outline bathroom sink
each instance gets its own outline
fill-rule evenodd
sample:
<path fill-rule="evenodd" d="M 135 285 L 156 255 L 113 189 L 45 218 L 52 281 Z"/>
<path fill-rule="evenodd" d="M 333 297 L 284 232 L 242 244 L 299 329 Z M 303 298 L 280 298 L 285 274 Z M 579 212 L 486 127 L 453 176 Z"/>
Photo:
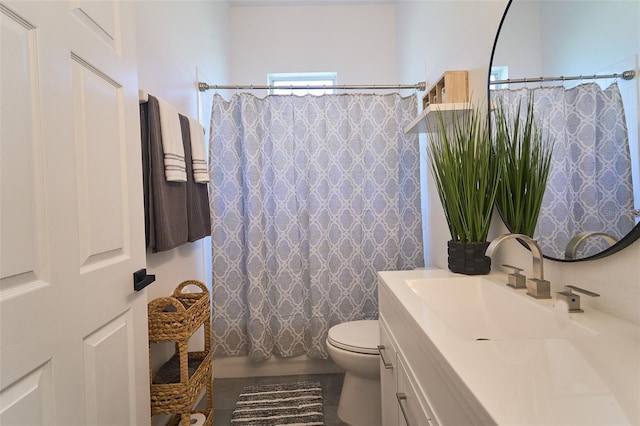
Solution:
<path fill-rule="evenodd" d="M 444 323 L 463 339 L 470 340 L 501 340 L 544 339 L 595 335 L 593 331 L 570 319 L 565 311 L 556 310 L 505 286 L 499 285 L 483 277 L 450 277 L 446 278 L 407 280 L 408 286 Z"/>

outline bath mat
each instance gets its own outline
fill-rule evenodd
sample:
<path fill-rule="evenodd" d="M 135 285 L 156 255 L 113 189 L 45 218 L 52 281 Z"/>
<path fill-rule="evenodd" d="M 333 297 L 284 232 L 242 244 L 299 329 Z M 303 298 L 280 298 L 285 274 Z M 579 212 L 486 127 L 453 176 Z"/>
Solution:
<path fill-rule="evenodd" d="M 323 415 L 322 388 L 319 382 L 299 382 L 282 384 L 254 386 L 245 387 L 240 394 L 231 418 L 231 426 L 270 426 L 287 425 L 310 426 L 324 426 Z"/>

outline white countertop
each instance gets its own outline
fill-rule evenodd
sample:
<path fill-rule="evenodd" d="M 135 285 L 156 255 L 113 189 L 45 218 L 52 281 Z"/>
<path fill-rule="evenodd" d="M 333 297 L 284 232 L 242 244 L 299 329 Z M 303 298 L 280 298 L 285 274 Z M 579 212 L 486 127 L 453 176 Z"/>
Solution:
<path fill-rule="evenodd" d="M 499 425 L 640 425 L 640 326 L 586 307 L 584 313 L 570 314 L 560 310 L 554 295 L 552 300 L 536 300 L 525 295 L 524 291 L 512 290 L 515 296 L 529 299 L 573 320 L 595 332 L 588 335 L 558 338 L 476 341 L 461 338 L 407 286 L 406 280 L 414 280 L 462 276 L 445 270 L 428 269 L 424 270 L 379 272 L 382 283 L 398 300 L 441 354 L 462 382 L 454 386 L 465 386 Z M 506 274 L 493 273 L 484 277 L 491 281 L 488 285 L 504 286 L 507 281 Z"/>

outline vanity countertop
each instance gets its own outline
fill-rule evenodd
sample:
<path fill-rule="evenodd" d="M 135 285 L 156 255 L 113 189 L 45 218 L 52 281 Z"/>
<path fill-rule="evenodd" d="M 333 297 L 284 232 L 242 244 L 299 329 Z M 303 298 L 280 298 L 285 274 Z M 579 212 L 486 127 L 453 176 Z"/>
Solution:
<path fill-rule="evenodd" d="M 456 333 L 426 304 L 411 290 L 407 281 L 464 276 L 439 269 L 379 272 L 380 283 L 406 310 L 417 326 L 442 356 L 442 360 L 448 367 L 451 384 L 462 389 L 464 393 L 471 392 L 482 409 L 499 425 L 557 425 L 561 424 L 588 425 L 640 425 L 640 326 L 587 307 L 584 313 L 570 314 L 555 300 L 536 300 L 527 296 L 524 291 L 506 289 L 516 296 L 554 311 L 559 317 L 566 316 L 593 332 L 578 336 L 543 338 L 482 340 L 464 339 Z M 485 276 L 486 284 L 506 287 L 507 277 L 500 272 Z"/>

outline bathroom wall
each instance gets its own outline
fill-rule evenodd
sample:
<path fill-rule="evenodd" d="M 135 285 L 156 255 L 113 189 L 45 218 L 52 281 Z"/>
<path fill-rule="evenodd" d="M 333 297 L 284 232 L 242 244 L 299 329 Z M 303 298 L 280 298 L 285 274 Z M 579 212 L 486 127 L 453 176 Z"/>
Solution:
<path fill-rule="evenodd" d="M 221 1 L 137 1 L 136 6 L 137 46 L 139 85 L 141 89 L 166 100 L 176 107 L 180 113 L 199 119 L 208 134 L 212 92 L 199 93 L 196 87 L 196 80 L 201 80 L 212 83 L 226 83 L 228 76 L 229 52 L 229 26 L 228 5 Z M 169 251 L 158 253 L 147 252 L 147 272 L 156 275 L 156 282 L 148 288 L 148 300 L 169 295 L 178 284 L 187 279 L 197 279 L 211 286 L 210 260 L 210 239 L 206 238 Z"/>
<path fill-rule="evenodd" d="M 201 80 L 211 83 L 226 83 L 228 78 L 229 50 L 229 30 L 228 5 L 221 1 L 136 1 L 137 50 L 139 86 L 142 90 L 165 99 L 177 108 L 180 113 L 199 119 L 209 134 L 212 93 L 199 93 L 196 88 L 196 81 Z M 169 295 L 178 284 L 187 279 L 196 279 L 202 281 L 211 289 L 210 239 L 206 238 L 193 243 L 189 243 L 169 251 L 158 253 L 147 252 L 147 272 L 156 275 L 156 282 L 148 287 L 148 300 Z M 152 366 L 155 370 L 174 353 L 174 347 L 171 342 L 152 346 Z M 203 344 L 203 332 L 198 332 L 189 344 L 199 350 Z M 169 416 L 157 415 L 152 418 L 152 425 L 165 424 Z"/>
<path fill-rule="evenodd" d="M 574 75 L 600 73 L 604 74 L 615 73 L 631 69 L 638 71 L 640 56 L 640 2 L 606 0 L 598 2 L 588 1 L 583 5 L 578 2 L 553 4 L 544 2 L 541 9 L 542 20 L 546 25 L 541 32 L 543 38 L 545 75 Z M 634 187 L 634 194 L 640 194 L 640 151 L 637 143 L 640 132 L 640 114 L 638 106 L 640 99 L 640 76 L 628 81 L 619 78 L 617 83 L 623 100 L 628 132 L 630 143 L 630 154 L 633 160 L 632 175 Z M 562 25 L 561 16 L 571 16 L 572 22 L 568 25 Z M 607 87 L 614 80 L 604 79 L 597 82 L 603 87 Z M 640 195 L 635 198 L 635 208 L 640 208 Z M 582 83 L 576 80 L 575 85 Z"/>
<path fill-rule="evenodd" d="M 395 38 L 395 9 L 393 4 L 351 4 L 353 5 L 231 7 L 231 78 L 233 84 L 266 84 L 268 72 L 338 72 L 338 84 L 388 84 L 397 82 L 395 62 L 396 43 Z"/>
<path fill-rule="evenodd" d="M 425 74 L 429 85 L 446 69 L 466 69 L 470 71 L 470 89 L 476 102 L 486 101 L 486 78 L 494 36 L 507 1 L 500 1 L 401 1 L 396 3 L 396 19 L 398 54 L 398 77 L 402 80 L 422 79 Z M 545 277 L 552 282 L 552 291 L 558 291 L 565 283 L 580 286 L 602 294 L 598 299 L 583 298 L 583 305 L 593 307 L 640 325 L 640 269 L 637 263 L 640 258 L 640 240 L 625 250 L 604 259 L 570 264 L 551 261 L 545 261 Z M 440 204 L 429 175 L 428 180 L 428 265 L 447 269 L 446 241 L 450 239 Z M 516 242 L 509 242 L 499 250 L 492 264 L 499 265 L 506 263 L 527 267 L 525 273 L 531 275 L 531 254 Z M 489 238 L 507 231 L 496 213 Z"/>
<path fill-rule="evenodd" d="M 493 66 L 508 66 L 508 77 L 513 78 L 528 76 L 557 75 L 553 73 L 546 73 L 544 69 L 543 50 L 540 4 L 536 2 L 528 1 L 521 1 L 509 9 L 509 17 L 502 25 L 501 34 L 515 34 L 519 36 L 501 36 L 498 48 L 495 53 Z"/>
<path fill-rule="evenodd" d="M 637 69 L 640 55 L 640 2 L 618 1 L 596 1 L 588 0 L 581 2 L 577 0 L 570 2 L 520 2 L 513 4 L 501 31 L 500 43 L 494 58 L 494 65 L 508 65 L 510 78 L 526 76 L 559 76 L 619 73 L 624 70 Z M 634 193 L 640 194 L 640 154 L 637 143 L 640 125 L 638 104 L 640 100 L 640 79 L 629 80 L 618 79 L 617 83 L 622 96 L 630 141 L 630 156 L 634 159 L 632 170 Z M 572 87 L 592 80 L 576 80 L 565 82 L 565 87 Z M 614 79 L 598 79 L 598 83 L 604 88 L 612 83 Z M 640 208 L 640 197 L 635 197 L 636 208 Z"/>

